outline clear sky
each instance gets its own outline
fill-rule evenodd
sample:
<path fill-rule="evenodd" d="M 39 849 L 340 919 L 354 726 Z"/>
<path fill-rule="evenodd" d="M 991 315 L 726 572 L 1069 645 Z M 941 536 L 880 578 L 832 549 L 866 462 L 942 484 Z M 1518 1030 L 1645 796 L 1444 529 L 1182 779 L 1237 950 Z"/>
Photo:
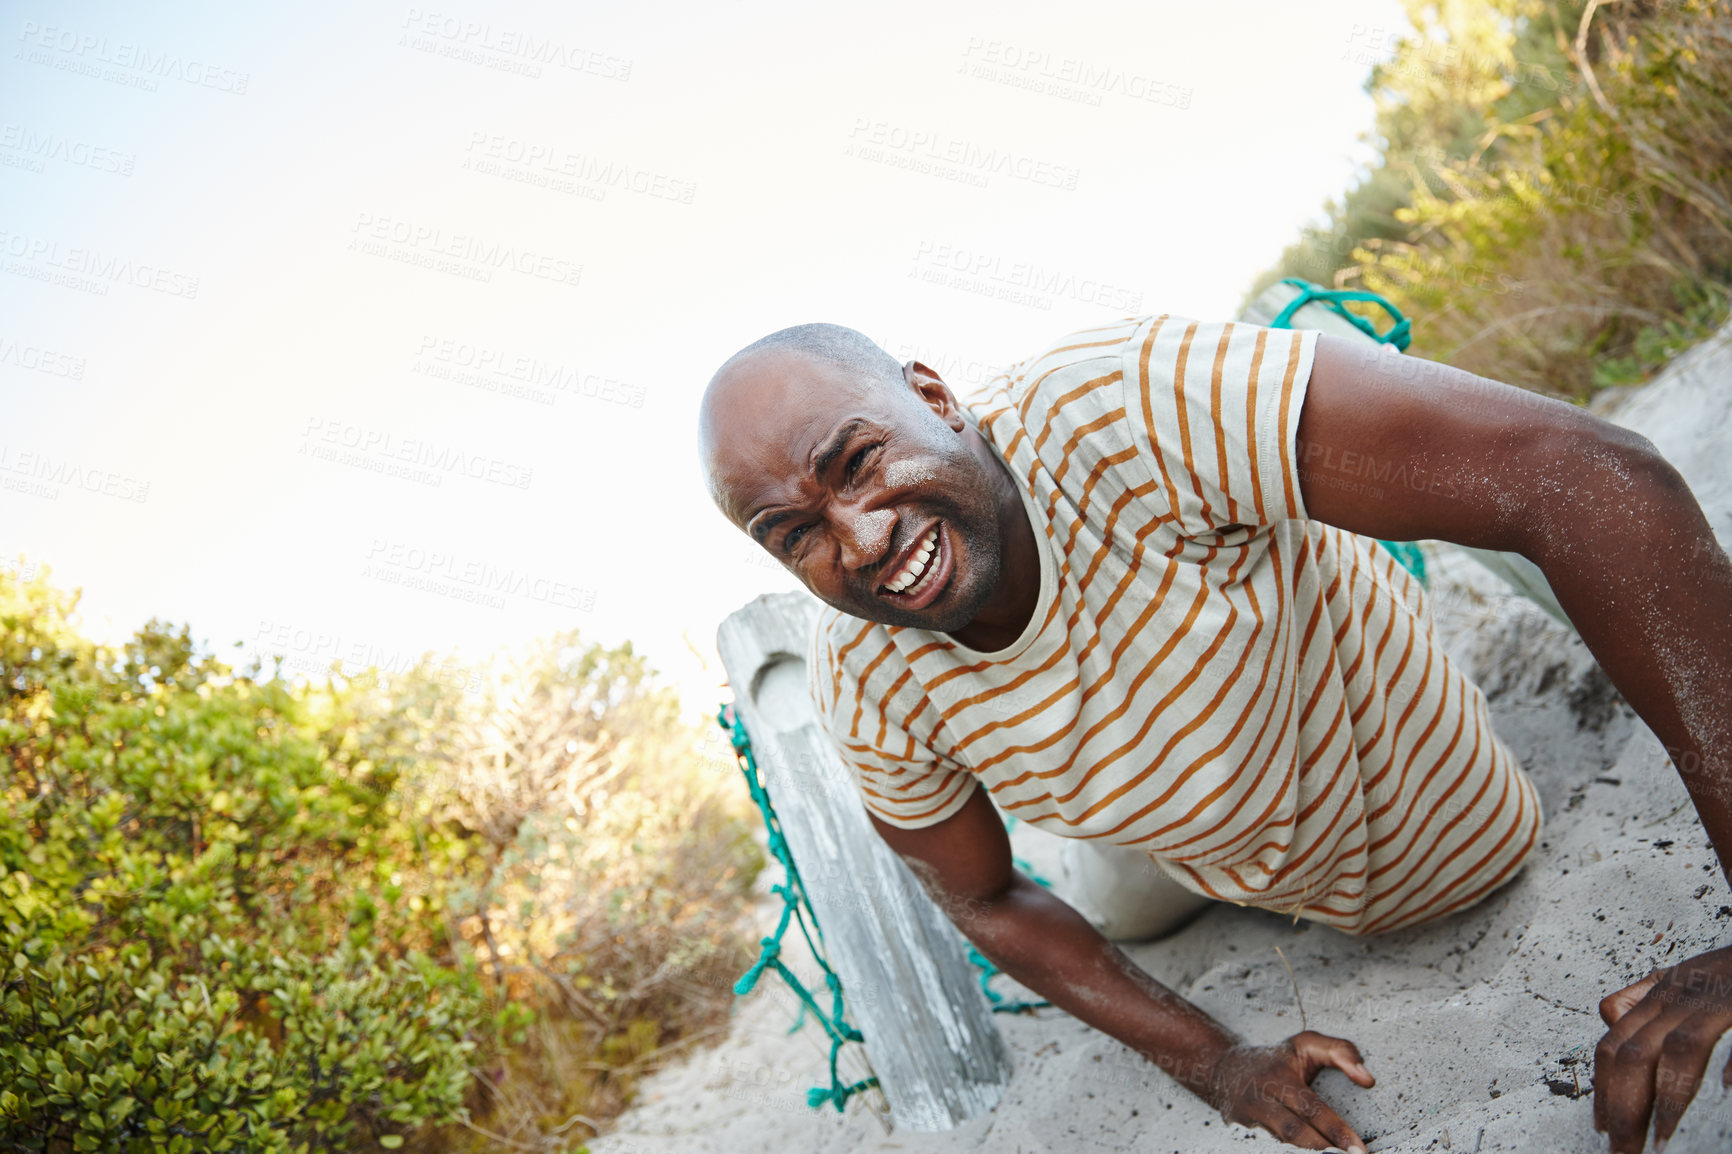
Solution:
<path fill-rule="evenodd" d="M 284 653 L 298 670 L 358 659 L 392 666 L 425 649 L 473 654 L 571 626 L 606 643 L 632 639 L 699 707 L 720 696 L 712 640 L 718 620 L 757 593 L 795 586 L 709 506 L 696 466 L 693 411 L 710 371 L 738 347 L 781 326 L 820 319 L 859 327 L 901 359 L 919 357 L 962 391 L 1066 331 L 1130 312 L 1233 315 L 1248 284 L 1367 160 L 1368 66 L 1405 22 L 1397 0 L 961 4 L 410 4 L 326 0 L 290 5 L 22 2 L 0 25 L 0 559 L 50 564 L 59 584 L 82 587 L 87 630 L 116 640 L 153 615 L 187 623 L 215 649 Z"/>

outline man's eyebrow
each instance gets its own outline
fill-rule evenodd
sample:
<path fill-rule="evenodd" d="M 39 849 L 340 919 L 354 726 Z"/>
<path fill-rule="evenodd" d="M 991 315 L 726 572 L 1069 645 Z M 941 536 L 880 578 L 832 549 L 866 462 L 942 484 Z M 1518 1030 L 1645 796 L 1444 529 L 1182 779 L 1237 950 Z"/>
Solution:
<path fill-rule="evenodd" d="M 780 511 L 763 517 L 755 522 L 750 530 L 751 537 L 761 545 L 770 532 L 777 525 L 788 518 L 790 514 L 786 511 Z"/>
<path fill-rule="evenodd" d="M 847 443 L 866 422 L 860 418 L 853 418 L 839 428 L 825 447 L 812 461 L 812 474 L 821 479 L 846 448 Z"/>

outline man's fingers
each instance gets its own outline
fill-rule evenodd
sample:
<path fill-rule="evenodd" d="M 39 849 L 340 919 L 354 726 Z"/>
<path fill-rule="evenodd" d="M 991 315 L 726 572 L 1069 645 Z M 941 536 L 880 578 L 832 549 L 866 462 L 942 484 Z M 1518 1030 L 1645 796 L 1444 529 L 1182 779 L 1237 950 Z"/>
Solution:
<path fill-rule="evenodd" d="M 1601 1000 L 1599 1007 L 1602 1018 L 1608 1026 L 1614 1026 L 1634 1006 L 1640 1002 L 1669 969 L 1656 969 L 1643 979 L 1608 995 Z"/>
<path fill-rule="evenodd" d="M 1662 1010 L 1658 1003 L 1645 1002 L 1623 1013 L 1596 1046 L 1593 1076 L 1594 1097 L 1593 1116 L 1596 1130 L 1606 1132 L 1611 1125 L 1609 1110 L 1612 1091 L 1622 1077 L 1618 1055 L 1622 1047 L 1643 1028 L 1659 1016 Z"/>
<path fill-rule="evenodd" d="M 1352 1042 L 1312 1031 L 1306 1031 L 1292 1037 L 1290 1041 L 1303 1064 L 1305 1082 L 1309 1083 L 1320 1069 L 1331 1067 L 1339 1069 L 1358 1085 L 1368 1088 L 1375 1084 L 1375 1079 L 1364 1065 L 1360 1051 Z"/>
<path fill-rule="evenodd" d="M 1669 1139 L 1703 1079 L 1709 1057 L 1720 1035 L 1732 1026 L 1732 950 L 1722 948 L 1658 971 L 1602 1000 L 1602 1015 L 1612 1025 L 1595 1050 L 1594 1087 L 1594 1125 L 1608 1134 L 1612 1154 L 1642 1154 L 1651 1115 L 1657 1145 Z M 1723 1082 L 1732 1086 L 1731 1067 L 1722 1076 Z"/>
<path fill-rule="evenodd" d="M 1656 1016 L 1621 1043 L 1611 1057 L 1607 1074 L 1603 1077 L 1596 1061 L 1596 1093 L 1604 1088 L 1604 1120 L 1612 1154 L 1639 1154 L 1643 1151 L 1654 1100 L 1655 1074 L 1667 1035 L 1678 1019 L 1668 1015 Z"/>
<path fill-rule="evenodd" d="M 1280 1103 L 1272 1102 L 1267 1104 L 1255 1122 L 1283 1142 L 1303 1149 L 1318 1150 L 1332 1149 L 1333 1143 L 1296 1112 Z"/>
<path fill-rule="evenodd" d="M 1307 1121 L 1310 1127 L 1327 1138 L 1332 1145 L 1351 1154 L 1363 1154 L 1364 1144 L 1355 1131 L 1313 1091 L 1307 1088 L 1295 1092 L 1293 1101 L 1288 1107 Z"/>
<path fill-rule="evenodd" d="M 1720 1033 L 1719 1029 L 1704 1028 L 1699 1018 L 1693 1017 L 1673 1024 L 1661 1043 L 1661 1051 L 1654 1075 L 1653 1130 L 1656 1144 L 1669 1139 L 1700 1085 L 1710 1056 Z"/>

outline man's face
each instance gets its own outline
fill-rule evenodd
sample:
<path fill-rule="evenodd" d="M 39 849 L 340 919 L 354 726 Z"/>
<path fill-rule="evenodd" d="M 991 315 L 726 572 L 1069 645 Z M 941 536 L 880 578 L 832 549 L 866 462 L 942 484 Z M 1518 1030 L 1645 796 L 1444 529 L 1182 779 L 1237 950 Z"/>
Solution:
<path fill-rule="evenodd" d="M 712 483 L 725 512 L 823 601 L 846 614 L 887 624 L 949 632 L 965 627 L 990 599 L 999 582 L 1003 548 L 991 467 L 967 443 L 967 426 L 946 386 L 921 365 L 909 365 L 901 382 L 861 383 L 841 367 L 787 350 L 763 355 L 728 378 L 713 407 L 707 445 Z"/>

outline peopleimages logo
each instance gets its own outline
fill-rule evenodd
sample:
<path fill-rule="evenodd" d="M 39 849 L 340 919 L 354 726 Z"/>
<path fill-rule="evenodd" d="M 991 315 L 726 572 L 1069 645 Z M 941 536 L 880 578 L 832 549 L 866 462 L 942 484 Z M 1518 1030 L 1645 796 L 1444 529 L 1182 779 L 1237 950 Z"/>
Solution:
<path fill-rule="evenodd" d="M 319 459 L 371 469 L 374 461 L 380 466 L 373 471 L 390 472 L 386 465 L 404 466 L 401 475 L 408 479 L 438 484 L 445 475 L 456 475 L 518 489 L 530 488 L 534 471 L 532 467 L 466 451 L 455 446 L 412 437 L 401 437 L 389 431 L 365 427 L 343 420 L 308 417 L 299 453 Z"/>
<path fill-rule="evenodd" d="M 482 174 L 572 193 L 584 188 L 591 199 L 603 199 L 608 189 L 624 190 L 649 198 L 690 205 L 695 195 L 696 184 L 613 159 L 570 150 L 553 143 L 527 140 L 479 131 L 471 133 L 462 167 Z"/>
<path fill-rule="evenodd" d="M 106 295 L 108 284 L 125 284 L 186 299 L 197 298 L 200 279 L 157 265 L 135 261 L 93 248 L 63 246 L 55 239 L 0 230 L 0 255 L 16 259 L 5 271 L 45 281 L 64 278 L 69 286 Z"/>
<path fill-rule="evenodd" d="M 866 160 L 958 180 L 983 187 L 991 176 L 1002 176 L 1074 192 L 1081 172 L 1077 169 L 1007 149 L 990 147 L 939 132 L 859 116 L 854 122 L 845 154 Z"/>
<path fill-rule="evenodd" d="M 115 499 L 144 503 L 148 498 L 151 482 L 37 450 L 22 450 L 12 446 L 0 445 L 0 478 L 5 488 L 51 499 L 58 499 L 60 487 L 104 495 Z"/>
<path fill-rule="evenodd" d="M 335 632 L 261 618 L 255 633 L 254 645 L 280 660 L 284 670 L 316 676 L 331 674 L 350 677 L 370 668 L 388 677 L 415 673 L 469 693 L 480 692 L 484 682 L 483 670 L 451 656 L 435 659 L 424 650 L 387 645 L 368 640 L 347 638 Z"/>
<path fill-rule="evenodd" d="M 0 335 L 0 366 L 8 366 L 76 381 L 83 379 L 86 363 L 84 358 L 36 345 L 25 343 Z"/>
<path fill-rule="evenodd" d="M 572 364 L 541 358 L 532 354 L 477 343 L 428 335 L 422 338 L 413 371 L 437 379 L 445 379 L 491 392 L 501 392 L 550 405 L 559 393 L 642 410 L 648 390 Z"/>
<path fill-rule="evenodd" d="M 576 286 L 581 280 L 583 265 L 568 259 L 466 233 L 447 233 L 444 229 L 399 218 L 360 212 L 351 230 L 350 250 L 489 283 L 495 270 L 508 271 L 557 284 Z"/>
<path fill-rule="evenodd" d="M 971 76 L 1087 104 L 1101 105 L 1103 95 L 1112 95 L 1183 110 L 1190 107 L 1195 89 L 1157 79 L 1144 73 L 1065 56 L 1004 41 L 971 37 L 964 51 L 964 70 Z"/>
<path fill-rule="evenodd" d="M 111 41 L 107 36 L 25 20 L 18 38 L 26 47 L 20 56 L 28 61 L 155 91 L 157 79 L 170 79 L 235 95 L 245 95 L 251 75 L 169 51 L 161 51 L 125 41 Z M 132 74 L 123 78 L 121 71 Z"/>
<path fill-rule="evenodd" d="M 37 131 L 15 123 L 0 125 L 0 150 L 17 153 L 37 171 L 43 171 L 44 162 L 52 160 L 101 172 L 124 176 L 132 175 L 136 161 L 133 154 L 72 138 L 49 131 Z"/>
<path fill-rule="evenodd" d="M 441 12 L 409 7 L 401 24 L 403 31 L 400 44 L 414 49 L 535 78 L 541 76 L 541 65 L 553 65 L 566 70 L 622 82 L 630 80 L 633 61 L 531 32 L 467 19 Z"/>
<path fill-rule="evenodd" d="M 917 361 L 936 373 L 943 380 L 954 387 L 977 388 L 1004 374 L 1008 367 L 1007 363 L 979 358 L 967 358 L 952 351 L 928 344 L 884 338 L 875 342 L 899 362 Z"/>
<path fill-rule="evenodd" d="M 974 248 L 922 239 L 917 246 L 911 274 L 926 282 L 973 291 L 1024 304 L 1050 309 L 1054 298 L 1065 298 L 1130 314 L 1141 309 L 1142 294 L 1061 269 L 1050 268 L 1028 261 L 1006 260 L 1002 256 Z"/>
<path fill-rule="evenodd" d="M 594 609 L 596 590 L 511 567 L 502 567 L 482 558 L 465 558 L 451 552 L 375 537 L 364 559 L 362 576 L 393 584 L 487 605 L 493 608 L 504 608 L 506 596 L 587 612 Z"/>

